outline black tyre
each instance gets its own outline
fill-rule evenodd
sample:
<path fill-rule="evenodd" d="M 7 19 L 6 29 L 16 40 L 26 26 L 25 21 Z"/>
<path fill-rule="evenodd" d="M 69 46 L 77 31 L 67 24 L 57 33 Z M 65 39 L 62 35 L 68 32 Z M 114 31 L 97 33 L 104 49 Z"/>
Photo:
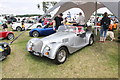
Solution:
<path fill-rule="evenodd" d="M 22 31 L 22 29 L 19 25 L 16 29 L 18 31 Z"/>
<path fill-rule="evenodd" d="M 94 42 L 94 37 L 92 35 L 89 39 L 89 45 L 91 46 Z"/>
<path fill-rule="evenodd" d="M 6 56 L 2 53 L 0 53 L 0 61 L 2 61 L 6 59 L 8 57 Z"/>
<path fill-rule="evenodd" d="M 120 39 L 120 36 L 117 38 Z"/>
<path fill-rule="evenodd" d="M 7 39 L 10 40 L 14 39 L 14 34 L 10 33 L 9 35 L 8 33 Z"/>
<path fill-rule="evenodd" d="M 33 31 L 32 34 L 33 37 L 39 37 L 39 35 L 40 35 L 38 31 Z"/>
<path fill-rule="evenodd" d="M 11 49 L 9 45 L 8 44 L 7 49 L 5 52 L 7 57 L 8 54 L 9 56 L 11 52 Z"/>
<path fill-rule="evenodd" d="M 38 25 L 37 28 L 41 28 L 41 25 Z"/>
<path fill-rule="evenodd" d="M 68 51 L 65 47 L 61 47 L 61 49 L 60 47 L 56 54 L 55 61 L 56 64 L 62 64 L 66 61 L 68 53 Z"/>
<path fill-rule="evenodd" d="M 32 56 L 36 56 L 32 53 L 34 52 L 29 51 L 29 52 Z"/>
<path fill-rule="evenodd" d="M 6 59 L 9 54 L 10 56 L 11 50 L 11 49 L 8 45 L 7 47 L 7 50 L 4 51 L 0 53 L 0 61 L 2 61 Z"/>

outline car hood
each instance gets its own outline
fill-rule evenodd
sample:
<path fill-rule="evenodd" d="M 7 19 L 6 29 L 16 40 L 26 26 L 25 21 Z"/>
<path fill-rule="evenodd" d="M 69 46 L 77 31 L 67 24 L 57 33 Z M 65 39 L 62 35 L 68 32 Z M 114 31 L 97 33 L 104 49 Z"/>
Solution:
<path fill-rule="evenodd" d="M 63 42 L 63 39 L 67 39 L 75 35 L 75 33 L 69 32 L 58 32 L 56 33 L 55 33 L 49 36 L 42 38 L 41 41 L 43 41 L 43 44 L 46 44 L 54 42 Z"/>

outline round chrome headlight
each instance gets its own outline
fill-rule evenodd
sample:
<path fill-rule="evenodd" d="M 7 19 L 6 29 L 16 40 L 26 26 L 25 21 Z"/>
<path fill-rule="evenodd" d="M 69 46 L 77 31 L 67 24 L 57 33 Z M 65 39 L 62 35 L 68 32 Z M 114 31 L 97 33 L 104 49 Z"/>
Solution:
<path fill-rule="evenodd" d="M 7 44 L 4 44 L 3 47 L 7 47 Z"/>
<path fill-rule="evenodd" d="M 45 50 L 50 51 L 50 47 L 48 45 L 47 47 L 46 45 Z"/>
<path fill-rule="evenodd" d="M 30 40 L 29 45 L 32 46 L 33 46 L 33 44 Z"/>

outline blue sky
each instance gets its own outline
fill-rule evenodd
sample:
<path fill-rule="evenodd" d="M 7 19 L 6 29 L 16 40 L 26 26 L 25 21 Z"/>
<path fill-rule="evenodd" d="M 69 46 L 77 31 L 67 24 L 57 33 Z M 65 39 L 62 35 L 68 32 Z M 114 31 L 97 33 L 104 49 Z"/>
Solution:
<path fill-rule="evenodd" d="M 37 5 L 36 7 L 37 4 L 42 2 L 43 0 L 4 0 L 0 0 L 0 14 L 15 14 L 13 15 L 20 14 L 41 14 L 45 13 L 41 10 L 37 9 Z M 101 9 L 97 11 L 100 13 L 101 12 L 106 12 L 110 13 L 110 11 L 108 9 L 104 8 Z M 79 13 L 78 10 L 79 9 L 74 9 L 74 12 L 76 12 L 71 14 L 74 14 Z M 73 9 L 70 9 L 72 10 L 68 10 L 71 12 L 73 12 Z M 53 1 L 59 1 L 61 0 L 51 0 Z M 50 0 L 44 0 L 45 1 L 52 1 Z M 52 13 L 54 13 L 53 11 Z"/>

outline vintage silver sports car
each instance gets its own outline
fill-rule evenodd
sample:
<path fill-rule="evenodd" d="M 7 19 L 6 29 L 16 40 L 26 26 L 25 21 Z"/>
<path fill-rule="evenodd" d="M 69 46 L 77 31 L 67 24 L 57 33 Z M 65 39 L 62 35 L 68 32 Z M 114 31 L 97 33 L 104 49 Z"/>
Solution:
<path fill-rule="evenodd" d="M 57 32 L 49 36 L 45 37 L 41 39 L 37 38 L 32 38 L 32 39 L 28 41 L 27 46 L 27 51 L 36 56 L 45 56 L 51 59 L 54 59 L 55 63 L 60 64 L 65 62 L 67 58 L 67 55 L 77 51 L 78 50 L 86 46 L 87 45 L 92 45 L 94 42 L 94 36 L 92 32 L 93 31 L 90 31 L 84 30 L 84 28 L 80 26 L 60 26 Z"/>

